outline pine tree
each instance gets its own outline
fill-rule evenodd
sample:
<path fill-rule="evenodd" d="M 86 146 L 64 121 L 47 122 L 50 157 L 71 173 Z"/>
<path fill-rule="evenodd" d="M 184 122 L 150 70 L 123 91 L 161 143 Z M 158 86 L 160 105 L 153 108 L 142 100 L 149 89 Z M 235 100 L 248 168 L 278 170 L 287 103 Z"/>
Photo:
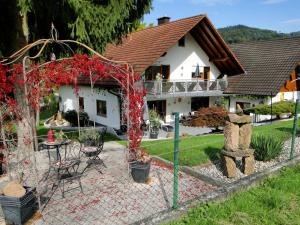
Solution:
<path fill-rule="evenodd" d="M 0 0 L 0 23 L 1 27 L 0 38 L 0 54 L 6 56 L 27 43 L 42 38 L 50 38 L 49 32 L 51 27 L 51 23 L 54 24 L 59 33 L 59 39 L 75 39 L 88 45 L 102 53 L 107 43 L 117 41 L 124 35 L 137 28 L 139 21 L 145 13 L 149 12 L 152 0 L 49 0 L 45 1 L 37 0 Z"/>

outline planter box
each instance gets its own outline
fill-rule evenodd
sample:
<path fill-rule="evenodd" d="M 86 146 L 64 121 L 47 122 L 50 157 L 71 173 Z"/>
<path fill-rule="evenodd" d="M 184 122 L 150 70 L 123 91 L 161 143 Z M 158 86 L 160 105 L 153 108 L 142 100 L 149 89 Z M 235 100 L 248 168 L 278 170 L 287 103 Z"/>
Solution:
<path fill-rule="evenodd" d="M 26 191 L 26 193 L 23 197 L 19 198 L 0 195 L 0 201 L 1 205 L 4 215 L 5 219 L 8 224 L 15 224 L 20 225 L 27 221 L 36 211 L 38 207 L 37 199 L 35 195 L 35 188 L 25 187 Z"/>

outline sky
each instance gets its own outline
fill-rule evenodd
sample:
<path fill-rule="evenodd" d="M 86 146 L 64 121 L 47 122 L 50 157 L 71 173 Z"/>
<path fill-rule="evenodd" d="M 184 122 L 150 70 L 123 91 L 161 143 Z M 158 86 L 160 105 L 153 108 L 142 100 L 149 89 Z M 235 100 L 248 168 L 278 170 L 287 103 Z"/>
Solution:
<path fill-rule="evenodd" d="M 217 28 L 240 24 L 252 27 L 275 30 L 279 32 L 287 33 L 288 32 L 300 31 L 300 0 L 153 0 L 153 8 L 150 13 L 144 16 L 144 20 L 147 24 L 152 23 L 157 24 L 157 18 L 163 16 L 167 16 L 171 17 L 171 20 L 175 20 L 201 14 L 206 14 L 212 22 Z"/>

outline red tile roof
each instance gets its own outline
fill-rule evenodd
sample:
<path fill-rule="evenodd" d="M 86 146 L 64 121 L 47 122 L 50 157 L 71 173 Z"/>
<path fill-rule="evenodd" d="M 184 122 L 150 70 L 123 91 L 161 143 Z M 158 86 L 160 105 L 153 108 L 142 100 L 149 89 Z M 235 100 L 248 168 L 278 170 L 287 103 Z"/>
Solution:
<path fill-rule="evenodd" d="M 199 15 L 163 24 L 155 27 L 145 29 L 141 31 L 131 33 L 127 37 L 123 39 L 122 43 L 118 45 L 109 44 L 104 54 L 108 59 L 119 61 L 124 61 L 134 66 L 135 73 L 141 74 L 170 48 L 176 44 L 178 40 L 188 33 L 192 31 L 192 35 L 197 36 L 198 35 L 202 37 L 195 38 L 198 42 L 204 49 L 211 59 L 219 59 L 221 54 L 221 58 L 228 58 L 225 63 L 223 60 L 214 62 L 221 72 L 231 75 L 239 74 L 244 72 L 242 67 L 234 55 L 205 15 Z M 204 40 L 210 40 L 213 49 L 209 49 Z M 203 26 L 207 28 L 206 32 L 199 32 L 199 29 L 204 29 Z M 204 33 L 210 37 L 203 37 Z M 222 53 L 219 54 L 218 47 Z M 200 44 L 200 40 L 204 41 Z M 217 54 L 215 53 L 217 48 Z"/>

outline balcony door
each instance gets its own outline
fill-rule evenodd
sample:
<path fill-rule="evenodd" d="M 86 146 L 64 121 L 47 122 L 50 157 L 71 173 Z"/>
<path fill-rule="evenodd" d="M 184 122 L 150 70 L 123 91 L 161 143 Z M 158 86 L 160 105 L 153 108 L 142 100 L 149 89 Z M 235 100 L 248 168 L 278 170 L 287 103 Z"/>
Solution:
<path fill-rule="evenodd" d="M 159 66 L 150 66 L 145 72 L 145 79 L 148 80 L 156 80 L 156 77 L 159 72 L 162 76 L 162 79 L 165 80 L 169 80 L 170 76 L 170 65 L 161 65 Z"/>
<path fill-rule="evenodd" d="M 210 67 L 204 67 L 203 78 L 203 80 L 210 80 Z"/>

